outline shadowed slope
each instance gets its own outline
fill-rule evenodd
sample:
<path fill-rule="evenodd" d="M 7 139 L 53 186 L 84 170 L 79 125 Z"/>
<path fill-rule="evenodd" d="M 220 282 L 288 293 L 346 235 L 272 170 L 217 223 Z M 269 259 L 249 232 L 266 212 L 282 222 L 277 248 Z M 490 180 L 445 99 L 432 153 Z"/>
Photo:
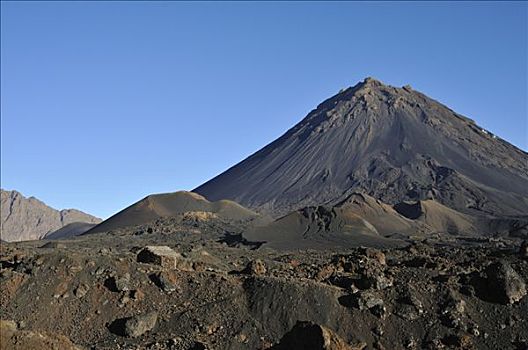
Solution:
<path fill-rule="evenodd" d="M 423 201 L 398 203 L 394 207 L 401 215 L 427 226 L 429 232 L 440 233 L 451 233 L 455 234 L 460 232 L 469 233 L 477 233 L 477 223 L 475 219 L 444 206 L 439 203 L 432 200 L 425 200 Z"/>
<path fill-rule="evenodd" d="M 88 231 L 92 228 L 96 226 L 97 224 L 78 222 L 74 222 L 69 224 L 68 224 L 57 230 L 46 235 L 43 239 L 63 239 L 77 236 L 82 234 Z"/>

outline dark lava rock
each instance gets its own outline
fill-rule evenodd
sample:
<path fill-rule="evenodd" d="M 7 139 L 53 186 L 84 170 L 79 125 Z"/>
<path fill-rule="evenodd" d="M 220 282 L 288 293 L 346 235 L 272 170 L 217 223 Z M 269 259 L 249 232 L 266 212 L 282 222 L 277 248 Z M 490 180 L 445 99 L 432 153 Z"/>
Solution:
<path fill-rule="evenodd" d="M 126 272 L 123 276 L 115 277 L 113 279 L 115 287 L 117 291 L 126 291 L 130 290 L 130 285 L 129 287 L 130 281 L 130 274 Z"/>
<path fill-rule="evenodd" d="M 281 338 L 280 343 L 270 348 L 274 350 L 356 350 L 363 349 L 364 345 L 353 347 L 348 344 L 339 336 L 329 329 L 314 323 L 305 321 L 298 321 L 292 329 Z"/>
<path fill-rule="evenodd" d="M 81 284 L 74 290 L 74 294 L 77 298 L 81 298 L 84 297 L 87 293 L 89 289 L 89 287 L 85 284 Z"/>
<path fill-rule="evenodd" d="M 394 312 L 395 314 L 403 319 L 408 321 L 412 321 L 418 319 L 424 311 L 420 310 L 419 310 L 415 307 L 411 305 L 407 304 L 401 304 L 396 307 L 396 308 Z"/>
<path fill-rule="evenodd" d="M 146 314 L 134 316 L 129 318 L 119 319 L 113 322 L 109 327 L 109 329 L 112 333 L 128 337 L 138 337 L 153 329 L 156 324 L 158 316 L 157 312 L 151 312 Z"/>
<path fill-rule="evenodd" d="M 467 319 L 465 315 L 466 313 L 466 303 L 459 295 L 452 291 L 449 291 L 447 298 L 441 310 L 441 319 L 443 324 L 448 327 L 461 329 L 465 327 Z"/>
<path fill-rule="evenodd" d="M 263 261 L 259 259 L 257 259 L 249 262 L 246 267 L 243 271 L 243 273 L 260 276 L 265 274 L 267 270 L 265 265 Z"/>
<path fill-rule="evenodd" d="M 377 306 L 382 306 L 384 303 L 382 297 L 370 291 L 365 291 L 357 293 L 356 303 L 357 307 L 361 310 L 368 309 L 370 309 Z"/>
<path fill-rule="evenodd" d="M 362 278 L 356 281 L 356 285 L 361 289 L 368 289 L 372 288 L 380 290 L 385 289 L 393 285 L 393 278 L 386 276 L 384 272 L 378 269 L 365 269 L 362 275 Z"/>
<path fill-rule="evenodd" d="M 137 261 L 139 262 L 153 264 L 161 266 L 166 268 L 177 269 L 187 271 L 192 271 L 192 265 L 189 261 L 185 260 L 181 254 L 175 251 L 171 248 L 167 246 L 148 246 L 143 249 L 137 254 Z"/>
<path fill-rule="evenodd" d="M 524 240 L 520 247 L 519 253 L 522 258 L 528 258 L 528 241 Z"/>
<path fill-rule="evenodd" d="M 127 273 L 122 276 L 115 276 L 107 278 L 104 283 L 105 287 L 107 287 L 109 291 L 116 292 L 129 291 L 130 289 L 130 275 Z"/>
<path fill-rule="evenodd" d="M 165 271 L 163 271 L 159 273 L 151 276 L 151 278 L 158 287 L 162 290 L 169 293 L 174 291 L 177 289 L 176 282 L 174 276 L 170 274 Z"/>
<path fill-rule="evenodd" d="M 485 271 L 485 278 L 478 286 L 480 295 L 483 299 L 502 304 L 512 304 L 521 300 L 527 293 L 526 286 L 521 276 L 506 262 L 498 262 L 490 265 Z"/>
<path fill-rule="evenodd" d="M 444 345 L 458 349 L 472 349 L 474 348 L 472 339 L 470 335 L 466 334 L 451 334 L 453 335 L 448 335 L 443 338 L 442 342 Z"/>
<path fill-rule="evenodd" d="M 371 313 L 378 317 L 384 317 L 386 314 L 386 310 L 383 299 L 379 294 L 374 291 L 369 290 L 363 291 L 350 295 L 343 296 L 338 299 L 340 304 L 347 307 L 352 307 L 356 308 L 360 310 L 370 310 Z"/>

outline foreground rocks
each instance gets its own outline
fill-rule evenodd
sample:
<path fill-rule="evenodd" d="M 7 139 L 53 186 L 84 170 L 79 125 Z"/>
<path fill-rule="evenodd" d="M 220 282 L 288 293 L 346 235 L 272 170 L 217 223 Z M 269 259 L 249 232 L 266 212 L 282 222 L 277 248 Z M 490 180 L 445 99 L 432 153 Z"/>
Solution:
<path fill-rule="evenodd" d="M 138 253 L 137 258 L 138 262 L 153 264 L 172 269 L 177 269 L 192 270 L 192 266 L 189 262 L 184 259 L 182 255 L 174 250 L 167 246 L 147 246 Z"/>
<path fill-rule="evenodd" d="M 15 321 L 10 333 L 22 335 L 39 334 L 71 346 L 93 349 L 252 349 L 359 349 L 523 349 L 528 343 L 528 299 L 526 292 L 528 261 L 519 254 L 520 241 L 497 249 L 494 244 L 474 246 L 437 245 L 418 242 L 407 247 L 386 249 L 360 248 L 325 251 L 306 250 L 278 251 L 243 244 L 231 246 L 220 235 L 213 239 L 215 231 L 201 221 L 194 221 L 183 229 L 165 222 L 162 230 L 155 225 L 152 233 L 134 234 L 142 228 L 105 235 L 92 235 L 62 242 L 61 246 L 40 249 L 41 241 L 2 245 L 0 253 L 0 318 Z"/>
<path fill-rule="evenodd" d="M 82 350 L 75 345 L 67 338 L 61 335 L 51 334 L 20 330 L 15 322 L 12 321 L 0 320 L 0 350 L 44 350 L 49 349 L 72 350 Z"/>
<path fill-rule="evenodd" d="M 489 266 L 485 272 L 486 277 L 484 281 L 488 288 L 488 297 L 493 301 L 508 304 L 512 304 L 521 300 L 527 293 L 526 285 L 521 277 L 508 263 L 500 261 Z"/>
<path fill-rule="evenodd" d="M 265 265 L 263 261 L 259 259 L 257 259 L 249 262 L 243 272 L 247 274 L 260 276 L 265 274 L 267 270 Z"/>
<path fill-rule="evenodd" d="M 300 321 L 286 334 L 283 337 L 277 345 L 269 348 L 273 350 L 361 350 L 365 348 L 367 344 L 362 344 L 354 347 L 348 344 L 340 337 L 328 328 L 315 324 L 312 322 L 304 322 Z"/>
<path fill-rule="evenodd" d="M 150 312 L 150 313 L 129 318 L 124 323 L 124 335 L 130 337 L 138 337 L 151 330 L 155 327 L 157 321 L 158 315 L 156 312 Z"/>

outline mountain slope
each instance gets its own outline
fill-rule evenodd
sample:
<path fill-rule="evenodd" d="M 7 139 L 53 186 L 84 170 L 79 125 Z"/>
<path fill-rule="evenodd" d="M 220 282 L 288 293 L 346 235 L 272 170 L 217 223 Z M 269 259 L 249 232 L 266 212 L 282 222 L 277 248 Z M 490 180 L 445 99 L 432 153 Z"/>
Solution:
<path fill-rule="evenodd" d="M 509 215 L 522 215 L 528 213 L 528 154 L 479 127 L 471 120 L 460 115 L 434 100 L 408 87 L 398 88 L 385 85 L 371 78 L 367 79 L 325 101 L 281 137 L 243 161 L 194 190 L 212 200 L 223 198 L 231 199 L 247 207 L 279 216 L 303 207 L 323 204 L 334 205 L 356 191 L 364 192 L 391 205 L 407 200 L 433 199 L 452 209 L 471 214 L 500 216 Z"/>
<path fill-rule="evenodd" d="M 220 200 L 215 202 L 211 202 L 196 193 L 184 191 L 179 192 L 158 194 L 148 196 L 126 208 L 88 231 L 87 234 L 108 231 L 129 226 L 143 224 L 160 218 L 174 216 L 187 213 L 195 213 L 199 214 L 205 212 L 214 213 L 219 217 L 231 220 L 244 220 L 258 216 L 257 214 L 241 206 L 234 202 L 226 200 Z"/>
<path fill-rule="evenodd" d="M 94 224 L 101 222 L 100 219 L 90 215 L 74 209 L 58 210 L 53 209 L 34 197 L 27 198 L 18 192 L 1 190 L 1 196 L 0 200 L 1 208 L 1 239 L 7 241 L 17 241 L 41 239 L 65 226 L 73 223 Z M 79 225 L 77 230 L 69 230 L 70 235 L 76 235 L 80 233 L 79 228 L 84 226 Z"/>

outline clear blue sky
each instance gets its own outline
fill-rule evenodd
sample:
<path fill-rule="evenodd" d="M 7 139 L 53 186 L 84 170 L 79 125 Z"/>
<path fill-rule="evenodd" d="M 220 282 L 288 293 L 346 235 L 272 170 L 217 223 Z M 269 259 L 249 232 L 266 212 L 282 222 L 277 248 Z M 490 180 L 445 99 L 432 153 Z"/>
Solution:
<path fill-rule="evenodd" d="M 252 153 L 277 137 L 301 119 L 322 100 L 368 76 L 373 76 L 389 84 L 399 86 L 408 84 L 440 101 L 521 148 L 528 150 L 527 131 L 527 2 L 403 3 L 333 2 L 247 3 L 117 2 L 1 2 L 1 186 L 37 197 L 55 208 L 77 208 L 104 218 L 148 194 L 194 188 Z"/>

